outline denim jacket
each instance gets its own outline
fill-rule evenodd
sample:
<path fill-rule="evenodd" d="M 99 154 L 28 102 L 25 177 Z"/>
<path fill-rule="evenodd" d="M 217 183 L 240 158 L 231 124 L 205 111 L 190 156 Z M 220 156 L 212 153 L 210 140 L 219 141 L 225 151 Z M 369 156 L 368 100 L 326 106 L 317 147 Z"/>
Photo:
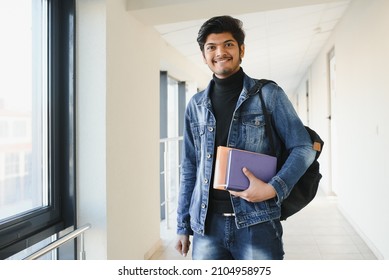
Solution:
<path fill-rule="evenodd" d="M 188 104 L 185 113 L 183 153 L 177 214 L 177 233 L 189 235 L 194 233 L 204 234 L 209 199 L 212 168 L 215 159 L 214 150 L 216 123 L 212 110 L 210 95 L 211 84 L 204 90 L 194 95 Z M 234 211 L 237 228 L 241 228 L 274 219 L 279 219 L 281 212 L 281 203 L 288 195 L 295 184 L 313 161 L 315 155 L 310 138 L 287 96 L 281 88 L 274 83 L 268 83 L 261 89 L 266 107 L 271 115 L 274 128 L 273 135 L 277 157 L 280 152 L 280 140 L 284 143 L 290 154 L 284 165 L 268 183 L 273 186 L 277 194 L 275 198 L 257 203 L 252 203 L 238 197 L 231 196 L 231 200 Z M 231 123 L 227 142 L 227 146 L 266 154 L 270 154 L 270 144 L 265 132 L 265 121 L 258 92 L 249 95 L 249 91 L 254 85 L 256 81 L 245 74 L 242 91 L 237 102 Z"/>

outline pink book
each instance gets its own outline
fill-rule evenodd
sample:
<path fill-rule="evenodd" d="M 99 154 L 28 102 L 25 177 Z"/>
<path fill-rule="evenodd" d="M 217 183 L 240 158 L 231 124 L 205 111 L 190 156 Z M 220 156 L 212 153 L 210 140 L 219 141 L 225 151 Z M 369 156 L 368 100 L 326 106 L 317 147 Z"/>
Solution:
<path fill-rule="evenodd" d="M 226 188 L 226 181 L 227 165 L 229 154 L 229 152 L 232 148 L 222 146 L 218 146 L 217 149 L 215 165 L 214 177 L 213 182 L 213 188 L 221 190 L 225 190 Z"/>

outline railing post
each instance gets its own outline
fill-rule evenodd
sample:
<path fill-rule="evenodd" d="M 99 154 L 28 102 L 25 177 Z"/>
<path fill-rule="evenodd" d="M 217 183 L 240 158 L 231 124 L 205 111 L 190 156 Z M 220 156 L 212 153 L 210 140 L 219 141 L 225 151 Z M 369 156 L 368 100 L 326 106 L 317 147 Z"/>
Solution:
<path fill-rule="evenodd" d="M 80 260 L 86 260 L 86 255 L 84 243 L 84 233 L 81 233 L 80 238 Z"/>
<path fill-rule="evenodd" d="M 168 230 L 170 227 L 170 221 L 169 223 L 170 218 L 169 217 L 170 205 L 169 199 L 170 201 L 169 193 L 169 189 L 168 182 L 169 174 L 168 176 L 169 169 L 167 168 L 168 158 L 167 160 L 168 154 L 168 141 L 165 141 L 164 144 L 165 151 L 164 154 L 164 176 L 165 196 L 165 211 L 166 225 Z"/>

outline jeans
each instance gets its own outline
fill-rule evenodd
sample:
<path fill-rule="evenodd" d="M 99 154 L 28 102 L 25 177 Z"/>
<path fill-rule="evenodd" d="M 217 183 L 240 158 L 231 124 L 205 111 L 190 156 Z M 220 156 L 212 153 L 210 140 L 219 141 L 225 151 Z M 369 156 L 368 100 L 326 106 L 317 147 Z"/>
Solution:
<path fill-rule="evenodd" d="M 211 213 L 208 218 L 205 235 L 194 233 L 192 259 L 195 260 L 282 260 L 284 255 L 282 239 L 283 229 L 279 220 L 272 220 L 247 227 L 238 229 L 235 224 L 235 217 L 231 216 L 224 216 L 221 214 Z"/>

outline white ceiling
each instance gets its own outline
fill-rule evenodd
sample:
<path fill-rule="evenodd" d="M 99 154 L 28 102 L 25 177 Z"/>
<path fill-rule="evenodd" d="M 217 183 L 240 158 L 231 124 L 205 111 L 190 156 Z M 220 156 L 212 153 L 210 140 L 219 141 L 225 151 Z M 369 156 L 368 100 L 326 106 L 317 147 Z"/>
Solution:
<path fill-rule="evenodd" d="M 168 0 L 162 1 L 150 0 L 142 2 L 142 7 L 130 7 L 137 1 L 128 1 L 127 8 L 137 16 L 144 21 L 149 21 L 169 44 L 194 63 L 199 65 L 210 77 L 211 72 L 204 63 L 196 40 L 198 31 L 202 23 L 213 15 L 228 14 L 215 12 L 219 11 L 226 12 L 242 21 L 246 36 L 245 44 L 246 48 L 242 66 L 246 73 L 252 77 L 272 79 L 282 86 L 288 94 L 293 94 L 315 58 L 327 40 L 334 28 L 345 12 L 351 1 L 287 1 L 245 0 L 235 1 L 227 7 L 221 9 L 208 4 L 230 4 L 228 0 L 223 2 L 216 0 L 201 1 L 183 0 Z M 162 17 L 160 13 L 175 10 L 175 15 Z M 238 13 L 247 10 L 249 4 L 253 5 L 249 13 Z M 246 5 L 246 9 L 239 9 L 241 5 Z M 181 14 L 184 8 L 186 13 Z M 191 12 L 186 12 L 189 7 Z"/>

